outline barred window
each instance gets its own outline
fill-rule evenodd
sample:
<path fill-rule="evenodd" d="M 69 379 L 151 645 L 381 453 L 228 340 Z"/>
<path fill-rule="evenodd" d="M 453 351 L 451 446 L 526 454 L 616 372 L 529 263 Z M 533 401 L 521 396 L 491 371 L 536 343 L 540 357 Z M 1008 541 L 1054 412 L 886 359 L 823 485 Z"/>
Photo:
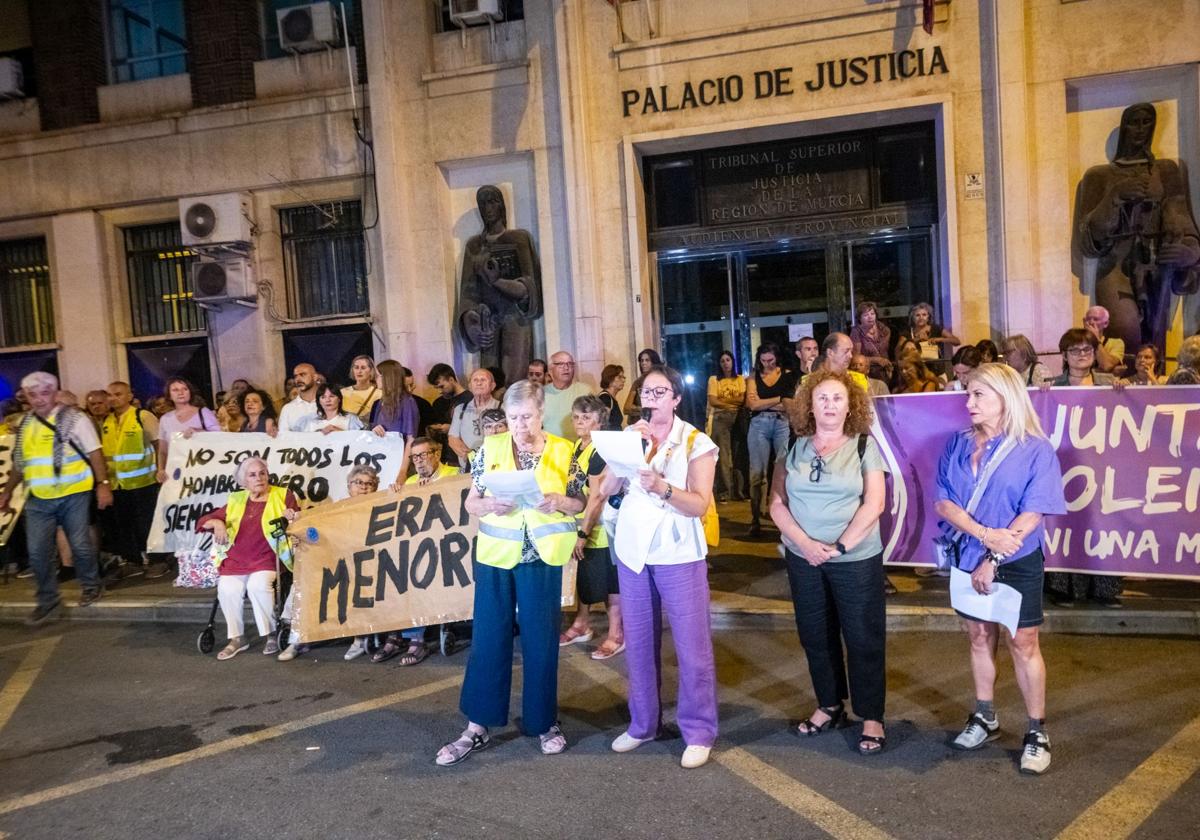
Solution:
<path fill-rule="evenodd" d="M 339 201 L 280 210 L 281 234 L 289 313 L 294 317 L 361 315 L 369 311 L 365 245 L 360 201 Z"/>
<path fill-rule="evenodd" d="M 124 235 L 132 332 L 134 336 L 163 335 L 201 331 L 207 328 L 203 313 L 193 301 L 189 275 L 190 265 L 198 259 L 195 253 L 182 245 L 182 235 L 178 222 L 124 228 Z"/>
<path fill-rule="evenodd" d="M 53 343 L 55 339 L 55 325 L 46 242 L 43 237 L 18 240 L 0 241 L 0 346 L 7 347 Z"/>

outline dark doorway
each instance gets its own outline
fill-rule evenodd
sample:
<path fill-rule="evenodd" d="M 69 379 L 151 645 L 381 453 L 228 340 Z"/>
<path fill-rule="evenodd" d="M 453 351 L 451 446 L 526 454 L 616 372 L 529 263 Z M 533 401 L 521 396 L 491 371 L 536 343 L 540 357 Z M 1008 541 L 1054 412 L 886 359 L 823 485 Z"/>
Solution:
<path fill-rule="evenodd" d="M 133 393 L 146 405 L 152 399 L 164 393 L 165 383 L 169 378 L 179 376 L 190 381 L 211 407 L 213 401 L 212 378 L 209 353 L 206 338 L 188 338 L 126 345 L 130 382 Z"/>
<path fill-rule="evenodd" d="M 369 325 L 355 324 L 335 327 L 319 327 L 289 330 L 282 333 L 285 368 L 289 377 L 295 365 L 302 363 L 310 363 L 332 384 L 344 386 L 351 383 L 350 370 L 352 359 L 359 355 L 373 356 L 372 334 Z"/>
<path fill-rule="evenodd" d="M 31 372 L 44 371 L 58 376 L 57 350 L 39 350 L 0 354 L 0 400 L 12 398 L 20 387 L 20 380 Z"/>

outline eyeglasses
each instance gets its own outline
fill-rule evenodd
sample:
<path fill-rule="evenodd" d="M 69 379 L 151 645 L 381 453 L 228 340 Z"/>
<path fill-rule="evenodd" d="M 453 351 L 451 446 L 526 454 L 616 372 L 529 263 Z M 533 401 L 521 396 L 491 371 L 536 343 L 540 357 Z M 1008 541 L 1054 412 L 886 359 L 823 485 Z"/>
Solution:
<path fill-rule="evenodd" d="M 424 451 L 420 452 L 412 452 L 411 455 L 412 460 L 421 460 L 434 457 L 435 453 L 431 451 Z"/>
<path fill-rule="evenodd" d="M 643 399 L 647 398 L 660 399 L 669 393 L 674 393 L 672 388 L 664 386 L 648 388 L 640 388 L 640 394 Z"/>
<path fill-rule="evenodd" d="M 1089 346 L 1085 347 L 1072 347 L 1067 350 L 1067 353 L 1072 356 L 1078 357 L 1082 357 L 1094 354 L 1094 349 Z"/>
<path fill-rule="evenodd" d="M 576 363 L 572 362 L 559 362 L 557 363 L 552 363 L 552 366 L 557 367 L 574 367 Z"/>
<path fill-rule="evenodd" d="M 810 482 L 819 483 L 822 472 L 827 472 L 826 464 L 820 455 L 816 455 L 810 463 L 811 470 L 809 478 Z"/>
<path fill-rule="evenodd" d="M 364 479 L 359 479 L 357 480 L 353 480 L 349 482 L 350 486 L 371 489 L 375 489 L 377 486 L 377 482 Z"/>

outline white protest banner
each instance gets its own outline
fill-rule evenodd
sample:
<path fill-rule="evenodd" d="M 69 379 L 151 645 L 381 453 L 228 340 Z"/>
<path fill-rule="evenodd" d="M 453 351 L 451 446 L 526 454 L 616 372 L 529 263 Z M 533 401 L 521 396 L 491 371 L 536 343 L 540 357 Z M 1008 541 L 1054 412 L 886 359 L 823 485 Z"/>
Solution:
<path fill-rule="evenodd" d="M 238 464 L 249 457 L 260 457 L 268 463 L 272 484 L 290 489 L 303 508 L 348 497 L 347 474 L 354 464 L 367 464 L 378 468 L 382 486 L 393 482 L 400 468 L 405 444 L 401 435 L 381 437 L 366 431 L 329 433 L 281 433 L 274 437 L 258 433 L 197 432 L 188 439 L 177 435 L 171 442 L 166 467 L 167 479 L 161 486 L 147 548 L 149 552 L 173 552 L 190 550 L 196 545 L 195 526 L 203 515 L 224 505 L 228 494 L 240 488 L 233 475 Z"/>
<path fill-rule="evenodd" d="M 25 496 L 25 487 L 23 483 L 15 487 L 10 502 L 10 508 L 0 514 L 0 546 L 7 544 L 24 504 Z M 6 486 L 12 467 L 13 450 L 15 445 L 15 436 L 10 434 L 0 435 L 0 487 Z"/>

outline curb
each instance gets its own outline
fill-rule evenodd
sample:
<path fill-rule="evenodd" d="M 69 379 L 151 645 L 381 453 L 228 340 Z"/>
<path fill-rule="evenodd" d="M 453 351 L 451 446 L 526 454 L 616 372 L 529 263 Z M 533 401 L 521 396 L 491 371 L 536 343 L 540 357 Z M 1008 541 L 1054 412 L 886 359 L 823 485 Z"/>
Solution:
<path fill-rule="evenodd" d="M 1046 610 L 1045 632 L 1061 634 L 1200 637 L 1200 610 L 1082 610 L 1051 608 Z M 188 624 L 202 628 L 208 620 L 213 601 L 193 598 L 139 599 L 107 597 L 83 609 L 65 601 L 60 614 L 64 620 Z M 711 622 L 714 629 L 739 630 L 795 631 L 794 615 L 790 605 L 781 603 L 779 607 L 734 608 L 715 603 L 711 606 Z M 961 620 L 950 607 L 888 605 L 887 610 L 887 628 L 889 632 L 961 632 Z M 0 602 L 0 623 L 22 623 L 36 605 L 33 600 Z"/>

